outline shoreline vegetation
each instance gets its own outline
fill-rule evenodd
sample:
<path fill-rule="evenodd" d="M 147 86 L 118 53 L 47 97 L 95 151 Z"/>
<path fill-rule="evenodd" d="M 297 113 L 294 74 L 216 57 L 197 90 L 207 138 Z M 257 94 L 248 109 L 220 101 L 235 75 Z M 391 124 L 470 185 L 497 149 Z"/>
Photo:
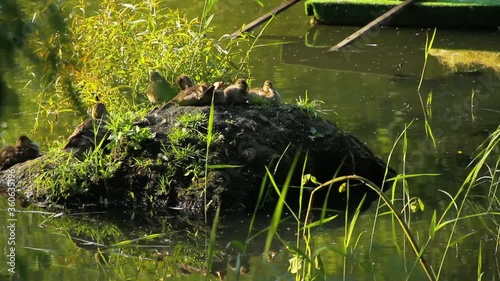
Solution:
<path fill-rule="evenodd" d="M 40 122 L 55 114 L 70 114 L 74 108 L 82 115 L 95 100 L 94 92 L 106 106 L 110 116 L 104 134 L 91 140 L 94 149 L 72 154 L 61 151 L 62 143 L 57 143 L 42 157 L 14 167 L 18 180 L 27 179 L 22 190 L 27 198 L 43 198 L 49 203 L 58 203 L 71 198 L 76 205 L 83 197 L 112 198 L 118 195 L 130 205 L 167 207 L 172 199 L 190 198 L 184 208 L 199 210 L 196 217 L 204 219 L 202 235 L 196 238 L 202 247 L 193 256 L 184 252 L 191 244 L 176 245 L 174 254 L 127 250 L 190 273 L 213 275 L 222 280 L 226 261 L 230 260 L 236 269 L 236 280 L 248 270 L 249 243 L 259 234 L 266 236 L 258 253 L 274 257 L 272 243 L 279 243 L 290 263 L 288 271 L 297 280 L 327 280 L 332 273 L 327 255 L 341 255 L 344 264 L 334 266 L 347 280 L 352 266 L 357 265 L 356 252 L 370 253 L 375 244 L 380 217 L 389 216 L 394 220 L 390 227 L 395 250 L 406 262 L 405 279 L 447 280 L 446 266 L 452 251 L 480 235 L 497 246 L 489 249 L 481 239 L 477 261 L 477 280 L 499 274 L 483 267 L 487 254 L 497 254 L 500 231 L 500 201 L 498 196 L 500 159 L 499 155 L 500 127 L 491 133 L 477 152 L 466 177 L 456 194 L 430 185 L 449 199 L 442 211 L 426 209 L 425 204 L 411 189 L 411 182 L 438 174 L 405 174 L 405 156 L 408 152 L 407 129 L 398 136 L 386 164 L 376 157 L 358 140 L 317 117 L 321 112 L 319 101 L 299 98 L 297 105 L 274 107 L 242 107 L 246 113 L 239 108 L 222 106 L 157 108 L 150 111 L 145 93 L 151 71 L 159 71 L 172 86 L 177 75 L 187 74 L 197 82 L 233 81 L 242 76 L 251 76 L 248 61 L 251 51 L 241 47 L 249 43 L 247 38 L 229 39 L 227 35 L 215 40 L 210 37 L 211 10 L 216 1 L 206 1 L 202 18 L 188 20 L 179 12 L 161 6 L 160 1 L 149 1 L 134 5 L 108 0 L 103 2 L 98 13 L 86 14 L 86 2 L 82 0 L 79 6 L 72 8 L 51 4 L 35 18 L 38 26 L 48 25 L 58 32 L 42 29 L 22 44 L 37 60 L 45 62 L 44 67 L 33 67 L 33 76 L 40 79 L 43 90 L 38 97 Z M 226 179 L 236 180 L 228 201 L 233 203 L 232 212 L 241 201 L 251 213 L 246 241 L 230 241 L 236 252 L 228 259 L 215 242 L 220 226 L 222 185 L 230 186 Z M 124 256 L 114 250 L 142 241 L 150 242 L 168 236 L 166 230 L 136 239 L 127 239 L 111 245 L 96 244 L 91 250 L 100 266 L 106 266 L 118 275 L 133 273 L 121 263 Z M 338 246 L 315 248 L 316 231 L 329 223 L 343 219 L 344 234 Z M 91 224 L 78 229 L 79 235 L 98 241 L 102 236 L 117 235 L 113 227 L 97 230 L 97 225 Z M 290 243 L 281 239 L 278 231 L 286 218 L 295 223 L 295 242 Z M 257 232 L 254 227 L 259 208 L 264 204 L 271 213 L 269 225 Z M 373 225 L 371 229 L 359 229 L 361 214 L 373 202 Z M 390 168 L 392 152 L 402 147 L 403 165 L 399 174 Z M 426 234 L 416 227 L 414 215 L 431 212 Z M 75 226 L 53 216 L 49 220 L 69 233 Z M 332 197 L 344 203 L 333 212 L 327 200 L 315 202 L 317 198 Z M 163 278 L 169 274 L 141 261 L 136 265 L 151 268 L 156 279 Z M 245 171 L 244 161 L 260 168 L 259 173 Z M 471 220 L 476 221 L 474 229 L 462 229 Z M 127 180 L 130 190 L 118 190 Z M 92 127 L 94 137 L 103 128 Z M 258 140 L 253 140 L 248 134 L 257 132 Z M 114 186 L 108 185 L 119 178 L 123 181 Z M 426 129 L 431 131 L 430 120 L 426 119 Z M 256 186 L 247 194 L 248 183 Z M 427 110 L 431 109 L 432 99 L 428 99 Z M 358 168 L 368 175 L 357 174 Z M 35 123 L 34 134 L 40 133 Z M 178 186 L 192 186 L 184 190 Z M 292 139 L 299 140 L 291 146 Z"/>
<path fill-rule="evenodd" d="M 38 97 L 41 115 L 58 114 L 62 100 L 73 104 L 73 109 L 96 103 L 105 107 L 106 118 L 87 119 L 78 126 L 65 145 L 56 144 L 41 158 L 18 169 L 18 175 L 26 184 L 21 192 L 29 199 L 50 204 L 95 203 L 98 197 L 117 199 L 118 205 L 166 208 L 174 202 L 195 213 L 217 207 L 218 195 L 228 188 L 226 181 L 232 181 L 236 185 L 250 184 L 249 190 L 232 193 L 226 202 L 238 202 L 239 198 L 244 198 L 240 208 L 244 209 L 257 200 L 256 195 L 244 196 L 266 176 L 265 166 L 277 172 L 285 167 L 290 167 L 291 154 L 299 153 L 303 145 L 302 159 L 308 152 L 312 162 L 317 158 L 332 163 L 332 167 L 323 167 L 319 164 L 309 164 L 312 175 L 324 181 L 329 180 L 338 168 L 342 175 L 356 172 L 381 185 L 384 165 L 354 137 L 345 134 L 332 124 L 316 119 L 321 111 L 319 101 L 299 98 L 296 106 L 273 107 L 264 103 L 259 108 L 241 106 L 246 112 L 240 112 L 240 108 L 194 109 L 173 119 L 183 109 L 161 110 L 166 106 L 158 105 L 156 112 L 146 106 L 153 96 L 151 83 L 160 80 L 166 91 L 180 91 L 172 86 L 179 75 L 183 74 L 192 79 L 188 84 L 204 82 L 209 85 L 214 81 L 226 81 L 230 84 L 242 75 L 248 76 L 248 61 L 251 49 L 245 52 L 241 46 L 249 41 L 245 38 L 211 38 L 210 16 L 188 20 L 179 12 L 162 6 L 160 1 L 143 2 L 133 5 L 110 0 L 101 3 L 99 11 L 87 14 L 85 1 L 74 7 L 49 5 L 44 12 L 50 17 L 39 16 L 38 20 L 45 20 L 58 31 L 51 36 L 42 32 L 26 43 L 28 48 L 33 47 L 37 56 L 46 60 L 48 67 L 33 75 L 48 83 Z M 342 210 L 346 204 L 337 199 L 327 206 Z M 353 205 L 357 205 L 364 193 L 352 193 Z M 269 80 L 263 86 L 279 97 Z M 281 139 L 268 130 L 276 130 L 282 134 Z M 221 142 L 224 149 L 211 148 Z M 213 6 L 213 0 L 206 3 L 207 9 Z M 63 147 L 74 154 L 67 154 L 61 151 Z M 366 198 L 366 208 L 373 199 Z M 249 135 L 239 138 L 242 131 Z M 294 184 L 300 183 L 295 174 Z M 241 163 L 246 163 L 248 167 L 241 168 Z M 237 209 L 236 204 L 227 210 Z M 281 165 L 274 165 L 277 158 Z"/>

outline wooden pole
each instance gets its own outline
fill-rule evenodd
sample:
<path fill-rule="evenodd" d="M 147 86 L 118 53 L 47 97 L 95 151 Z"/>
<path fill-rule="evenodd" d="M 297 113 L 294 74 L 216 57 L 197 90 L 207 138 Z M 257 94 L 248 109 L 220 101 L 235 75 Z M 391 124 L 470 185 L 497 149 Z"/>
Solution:
<path fill-rule="evenodd" d="M 251 22 L 244 27 L 244 28 L 237 31 L 232 34 L 231 37 L 233 39 L 241 35 L 242 33 L 250 31 L 254 29 L 260 25 L 264 22 L 268 20 L 272 17 L 284 11 L 297 3 L 301 1 L 302 0 L 288 0 L 288 1 L 280 5 L 269 12 Z"/>
<path fill-rule="evenodd" d="M 404 2 L 394 7 L 365 26 L 342 41 L 336 45 L 327 50 L 326 52 L 330 52 L 337 51 L 346 46 L 350 44 L 357 39 L 366 32 L 378 25 L 382 22 L 400 11 L 414 2 L 414 0 L 405 0 Z"/>

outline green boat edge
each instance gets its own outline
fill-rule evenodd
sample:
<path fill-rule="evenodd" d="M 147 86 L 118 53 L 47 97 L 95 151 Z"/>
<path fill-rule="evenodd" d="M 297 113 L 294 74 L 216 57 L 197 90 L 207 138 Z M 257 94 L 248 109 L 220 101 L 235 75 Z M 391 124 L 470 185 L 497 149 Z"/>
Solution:
<path fill-rule="evenodd" d="M 451 0 L 447 2 L 443 1 L 417 1 L 412 5 L 403 9 L 403 10 L 387 19 L 383 24 L 391 26 L 412 27 L 433 27 L 456 28 L 471 28 L 494 29 L 500 28 L 500 1 L 484 0 L 471 0 L 467 2 L 455 0 L 453 3 Z M 320 24 L 335 25 L 365 25 L 384 13 L 402 2 L 403 1 L 385 0 L 306 0 L 305 3 L 306 14 L 315 18 Z"/>

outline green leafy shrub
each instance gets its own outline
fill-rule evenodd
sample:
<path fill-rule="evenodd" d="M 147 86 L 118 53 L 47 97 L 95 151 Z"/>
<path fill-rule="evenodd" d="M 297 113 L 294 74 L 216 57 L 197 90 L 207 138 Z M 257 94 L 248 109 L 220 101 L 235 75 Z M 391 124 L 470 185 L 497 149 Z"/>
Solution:
<path fill-rule="evenodd" d="M 118 148 L 122 145 L 127 145 L 132 146 L 135 151 L 141 148 L 141 144 L 144 140 L 154 138 L 155 134 L 151 132 L 149 128 L 141 128 L 135 124 L 142 116 L 146 115 L 147 110 L 143 109 L 136 111 L 119 111 L 109 114 L 109 118 L 106 123 L 106 127 L 110 133 L 109 140 L 112 142 L 107 146 L 113 148 Z"/>
<path fill-rule="evenodd" d="M 187 74 L 197 82 L 211 83 L 218 80 L 232 80 L 245 70 L 236 65 L 240 64 L 239 52 L 232 49 L 245 39 L 230 40 L 227 35 L 217 39 L 211 38 L 210 18 L 201 21 L 197 18 L 189 20 L 179 11 L 164 7 L 159 0 L 145 1 L 135 5 L 122 3 L 114 0 L 107 0 L 102 2 L 99 10 L 96 14 L 86 11 L 86 0 L 81 0 L 78 6 L 64 8 L 66 14 L 70 15 L 66 23 L 67 29 L 63 32 L 59 32 L 47 39 L 38 38 L 36 43 L 38 52 L 47 62 L 52 61 L 56 72 L 46 76 L 47 80 L 55 81 L 56 93 L 59 97 L 58 102 L 66 100 L 72 101 L 76 105 L 89 105 L 94 102 L 93 93 L 98 93 L 107 106 L 109 111 L 130 110 L 147 101 L 144 93 L 149 82 L 149 71 L 159 71 L 172 85 L 179 74 Z M 53 99 L 52 95 L 43 95 L 41 104 L 48 103 L 47 99 Z M 86 107 L 81 106 L 80 111 Z"/>

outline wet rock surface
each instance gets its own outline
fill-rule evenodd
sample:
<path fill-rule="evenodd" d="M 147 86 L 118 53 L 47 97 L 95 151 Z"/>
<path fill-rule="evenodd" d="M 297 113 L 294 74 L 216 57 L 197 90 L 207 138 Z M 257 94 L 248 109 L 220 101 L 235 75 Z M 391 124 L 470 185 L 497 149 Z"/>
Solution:
<path fill-rule="evenodd" d="M 386 172 L 386 164 L 376 156 L 357 138 L 342 131 L 329 121 L 312 117 L 295 106 L 266 107 L 250 106 L 215 106 L 213 128 L 214 138 L 207 154 L 206 149 L 207 143 L 194 135 L 206 136 L 210 107 L 171 106 L 167 105 L 151 111 L 145 118 L 134 123 L 140 128 L 149 128 L 155 137 L 142 140 L 140 145 L 115 147 L 112 152 L 104 149 L 104 153 L 112 153 L 118 158 L 113 174 L 105 179 L 94 177 L 90 174 L 75 180 L 75 186 L 85 185 L 84 191 L 56 196 L 36 187 L 37 177 L 69 161 L 80 161 L 70 155 L 56 159 L 49 155 L 14 166 L 9 170 L 0 173 L 0 186 L 6 187 L 9 173 L 15 175 L 17 192 L 27 201 L 63 205 L 70 207 L 102 203 L 104 198 L 111 205 L 133 208 L 164 210 L 175 208 L 187 213 L 202 214 L 207 204 L 212 211 L 220 204 L 222 212 L 245 213 L 254 209 L 267 167 L 280 189 L 293 165 L 294 159 L 298 154 L 297 164 L 292 172 L 291 186 L 299 186 L 303 174 L 312 174 L 320 182 L 325 182 L 337 176 L 357 174 L 381 186 Z M 315 196 L 314 205 L 321 208 L 327 200 L 326 206 L 331 209 L 344 210 L 347 203 L 346 192 L 339 192 L 338 185 L 323 189 Z M 366 193 L 365 209 L 378 195 L 360 182 L 350 181 L 349 208 L 356 208 Z M 179 118 L 184 115 L 202 112 L 208 118 L 187 128 L 180 128 Z M 279 198 L 267 179 L 264 205 L 272 208 Z M 287 196 L 287 202 L 292 206 L 298 206 L 300 189 L 291 187 Z M 173 141 L 172 130 L 192 131 L 180 140 Z M 180 160 L 173 152 L 187 148 L 195 152 Z M 387 178 L 395 176 L 396 172 L 389 167 Z M 304 200 L 315 185 L 310 183 Z M 205 171 L 206 155 L 208 159 L 209 168 Z"/>

